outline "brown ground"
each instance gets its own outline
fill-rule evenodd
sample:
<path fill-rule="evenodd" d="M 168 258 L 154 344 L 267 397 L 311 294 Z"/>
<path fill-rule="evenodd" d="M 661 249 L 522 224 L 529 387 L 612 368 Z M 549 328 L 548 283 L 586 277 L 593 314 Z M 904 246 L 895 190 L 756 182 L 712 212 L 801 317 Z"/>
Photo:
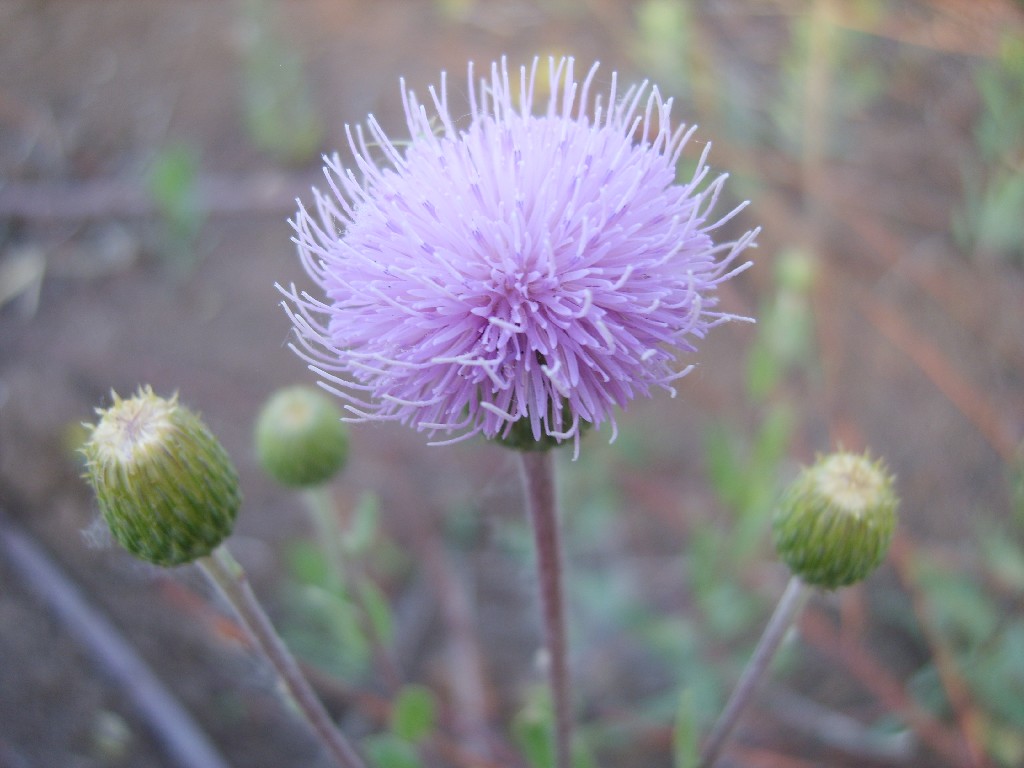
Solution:
<path fill-rule="evenodd" d="M 285 219 L 316 178 L 315 162 L 289 167 L 252 147 L 241 120 L 240 3 L 160 0 L 0 0 L 0 270 L 4 305 L 0 309 L 0 514 L 31 535 L 114 622 L 202 724 L 233 766 L 318 766 L 316 747 L 276 698 L 264 672 L 188 598 L 207 591 L 190 568 L 169 577 L 82 537 L 97 515 L 70 448 L 74 427 L 109 397 L 145 383 L 200 410 L 238 463 L 247 502 L 232 546 L 275 611 L 281 544 L 306 530 L 296 503 L 262 476 L 249 453 L 250 424 L 261 402 L 275 387 L 312 378 L 285 345 L 289 330 L 272 285 L 300 278 Z M 863 38 L 886 75 L 883 93 L 841 126 L 841 152 L 801 163 L 778 150 L 723 139 L 712 156 L 716 166 L 759 181 L 741 226 L 764 225 L 758 266 L 725 293 L 728 309 L 753 314 L 771 286 L 771 264 L 781 248 L 798 243 L 818 249 L 824 270 L 815 298 L 821 369 L 791 383 L 786 396 L 802 406 L 791 456 L 803 461 L 835 439 L 885 455 L 900 479 L 906 533 L 918 542 L 958 544 L 969 556 L 973 516 L 1007 514 L 1006 463 L 1024 428 L 1024 280 L 1018 259 L 970 257 L 955 247 L 946 226 L 960 195 L 959 168 L 972 155 L 971 123 L 979 107 L 971 68 L 993 54 L 1000 30 L 1023 28 L 1013 4 L 935 2 L 893 3 Z M 279 35 L 303 53 L 317 110 L 327 119 L 323 148 L 344 147 L 342 126 L 372 112 L 398 131 L 398 75 L 422 91 L 443 67 L 456 79 L 467 61 L 566 51 L 633 76 L 647 74 L 633 41 L 635 4 L 613 0 L 572 3 L 289 0 L 276 4 Z M 0 768 L 170 767 L 129 703 L 0 557 Z M 703 473 L 700 435 L 717 418 L 750 429 L 761 417 L 745 402 L 741 362 L 755 332 L 738 326 L 718 330 L 701 351 L 701 369 L 682 383 L 680 399 L 638 403 L 623 422 L 635 439 L 657 447 L 656 458 L 638 467 L 592 436 L 585 449 L 606 465 L 627 500 L 608 564 L 634 576 L 651 571 L 653 599 L 675 611 L 673 558 L 685 547 L 686 512 L 716 513 Z M 364 488 L 380 493 L 388 532 L 423 561 L 422 531 L 431 531 L 442 510 L 475 508 L 490 522 L 518 514 L 516 466 L 502 450 L 474 445 L 428 449 L 422 436 L 400 429 L 359 426 L 339 494 L 349 502 Z M 507 707 L 523 680 L 538 677 L 531 660 L 538 640 L 533 614 L 530 576 L 485 534 L 454 570 L 471 597 L 495 703 Z M 800 2 L 736 2 L 698 13 L 703 54 L 722 63 L 717 88 L 740 88 L 739 108 L 762 119 Z M 210 216 L 197 240 L 198 264 L 181 277 L 160 260 L 160 224 L 149 214 L 141 178 L 162 146 L 183 141 L 199 148 Z M 390 584 L 408 636 L 402 662 L 408 674 L 446 686 L 436 569 Z M 766 720 L 753 719 L 736 765 L 848 764 Z M 629 709 L 630 686 L 645 691 L 643 660 L 623 641 L 579 666 L 589 688 L 611 696 L 601 709 Z M 121 755 L 105 755 L 96 742 L 106 710 L 125 720 L 132 734 Z M 669 765 L 662 732 L 620 758 L 623 765 Z M 902 679 L 920 662 L 883 640 L 879 656 Z M 840 671 L 831 687 L 837 708 L 863 693 Z M 367 729 L 366 708 L 338 698 L 353 732 Z M 41 282 L 16 278 L 42 264 Z M 772 592 L 781 575 L 769 567 L 766 590 Z M 785 762 L 775 753 L 826 762 Z M 926 751 L 914 765 L 936 765 Z"/>

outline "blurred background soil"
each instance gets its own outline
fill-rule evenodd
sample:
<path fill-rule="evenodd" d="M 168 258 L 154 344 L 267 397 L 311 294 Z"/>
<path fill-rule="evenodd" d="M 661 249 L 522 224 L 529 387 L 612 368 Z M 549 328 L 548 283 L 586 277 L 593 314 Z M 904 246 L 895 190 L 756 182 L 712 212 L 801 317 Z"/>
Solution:
<path fill-rule="evenodd" d="M 807 254 L 816 271 L 809 295 L 814 363 L 784 374 L 769 399 L 750 396 L 748 360 L 758 329 L 738 323 L 713 331 L 677 398 L 637 402 L 623 418 L 623 439 L 609 447 L 604 433 L 587 437 L 580 462 L 564 465 L 567 507 L 594 474 L 617 489 L 616 508 L 598 550 L 567 543 L 573 562 L 619 574 L 634 598 L 671 615 L 690 610 L 680 564 L 694 520 L 723 515 L 707 478 L 706 433 L 723 424 L 738 434 L 754 431 L 780 401 L 794 411 L 781 476 L 838 443 L 883 455 L 899 478 L 905 540 L 973 559 L 975 522 L 1008 520 L 1013 503 L 1009 480 L 1024 427 L 1024 208 L 985 197 L 991 175 L 977 131 L 986 104 L 976 78 L 1024 28 L 1024 12 L 1013 2 L 950 0 L 863 3 L 735 0 L 703 3 L 517 0 L 290 0 L 255 2 L 176 0 L 0 0 L 0 515 L 36 541 L 119 628 L 237 767 L 320 766 L 317 747 L 277 697 L 269 676 L 205 605 L 209 592 L 192 568 L 160 573 L 106 544 L 73 449 L 95 408 L 146 383 L 200 411 L 237 462 L 246 500 L 232 545 L 276 617 L 282 615 L 282 547 L 309 532 L 296 500 L 271 484 L 252 460 L 249 432 L 258 407 L 277 386 L 314 380 L 288 348 L 289 326 L 274 285 L 302 280 L 286 220 L 320 180 L 318 154 L 346 148 L 344 128 L 374 113 L 394 138 L 404 136 L 397 78 L 423 93 L 443 69 L 458 96 L 467 62 L 568 54 L 631 82 L 649 77 L 680 98 L 673 115 L 701 125 L 698 142 L 713 138 L 712 166 L 732 173 L 730 195 L 753 200 L 729 232 L 764 226 L 754 268 L 723 291 L 726 310 L 758 317 L 778 297 L 777 266 L 783 253 Z M 451 576 L 469 601 L 473 640 L 483 649 L 491 723 L 511 715 L 525 683 L 539 681 L 531 570 L 498 542 L 494 530 L 520 514 L 516 463 L 500 449 L 473 443 L 437 449 L 401 427 L 357 426 L 350 465 L 334 487 L 344 507 L 368 489 L 380 495 L 384 529 L 417 566 L 382 583 L 396 607 L 396 656 L 404 674 L 453 695 L 444 592 Z M 172 766 L 126 699 L 31 591 L 12 564 L 0 558 L 0 767 Z M 631 703 L 658 690 L 660 669 L 627 633 L 576 626 L 576 668 L 593 713 L 623 718 Z M 736 765 L 950 765 L 929 746 L 889 759 L 836 749 L 782 722 L 770 702 L 761 701 L 729 759 Z M 877 633 L 862 589 L 845 598 L 820 597 L 821 611 L 857 629 L 868 653 L 902 685 L 920 665 L 928 643 Z M 862 675 L 811 651 L 803 690 L 865 718 L 889 707 L 855 683 Z M 623 765 L 670 765 L 666 723 L 609 752 Z M 347 728 L 358 734 L 378 727 L 363 698 L 324 682 L 323 692 Z M 786 575 L 768 559 L 746 576 L 763 594 L 778 594 Z M 454 509 L 473 522 L 454 556 L 439 544 Z M 954 713 L 942 720 L 952 740 L 972 739 Z M 806 72 L 794 65 L 800 35 L 808 35 Z M 899 575 L 887 564 L 876 578 L 893 585 Z M 1006 164 L 1019 177 L 1023 155 Z M 521 764 L 499 749 L 498 762 Z M 435 754 L 436 764 L 466 763 Z"/>

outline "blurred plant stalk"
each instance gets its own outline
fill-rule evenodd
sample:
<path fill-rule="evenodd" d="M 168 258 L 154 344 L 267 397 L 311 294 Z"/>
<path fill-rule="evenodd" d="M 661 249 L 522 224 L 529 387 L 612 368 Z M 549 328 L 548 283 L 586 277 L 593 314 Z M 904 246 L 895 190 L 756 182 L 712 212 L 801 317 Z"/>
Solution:
<path fill-rule="evenodd" d="M 563 595 L 561 538 L 555 481 L 554 453 L 550 450 L 519 450 L 527 510 L 532 527 L 536 552 L 542 616 L 544 629 L 548 672 L 554 715 L 554 764 L 556 768 L 569 768 L 571 763 L 572 723 L 571 685 L 567 654 L 567 636 Z"/>
<path fill-rule="evenodd" d="M 244 571 L 225 546 L 221 545 L 209 555 L 198 559 L 197 563 L 234 609 L 256 645 L 276 670 L 284 686 L 303 715 L 309 722 L 317 736 L 336 764 L 342 768 L 367 768 L 362 760 L 338 729 L 301 671 L 298 664 L 277 633 L 253 592 Z"/>

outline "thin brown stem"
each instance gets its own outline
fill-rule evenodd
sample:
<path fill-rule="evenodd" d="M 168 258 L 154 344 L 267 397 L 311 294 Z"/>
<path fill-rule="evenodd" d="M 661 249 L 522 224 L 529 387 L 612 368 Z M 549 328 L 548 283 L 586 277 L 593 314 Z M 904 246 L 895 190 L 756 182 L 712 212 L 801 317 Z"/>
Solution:
<path fill-rule="evenodd" d="M 325 708 L 303 675 L 295 659 L 286 647 L 253 593 L 244 571 L 223 544 L 207 556 L 196 561 L 234 609 L 255 643 L 274 667 L 295 703 L 308 721 L 324 747 L 340 768 L 365 768 L 363 761 L 336 727 Z"/>
<path fill-rule="evenodd" d="M 567 637 L 562 584 L 562 559 L 559 521 L 554 473 L 554 460 L 552 451 L 519 451 L 521 462 L 527 509 L 532 525 L 536 550 L 541 604 L 548 661 L 548 669 L 554 712 L 555 768 L 569 768 L 571 761 L 572 719 L 571 712 L 571 691 L 567 652 Z"/>
<path fill-rule="evenodd" d="M 700 768 L 710 768 L 714 764 L 743 711 L 749 702 L 754 691 L 773 660 L 787 632 L 806 601 L 808 594 L 807 586 L 796 576 L 792 576 L 731 696 L 706 742 L 701 757 Z"/>
<path fill-rule="evenodd" d="M 61 570 L 28 535 L 16 529 L 0 513 L 0 555 L 10 568 L 56 617 L 72 636 L 91 656 L 134 705 L 139 715 L 165 753 L 167 764 L 185 768 L 229 768 L 228 764 L 196 722 L 111 622 L 95 608 Z"/>

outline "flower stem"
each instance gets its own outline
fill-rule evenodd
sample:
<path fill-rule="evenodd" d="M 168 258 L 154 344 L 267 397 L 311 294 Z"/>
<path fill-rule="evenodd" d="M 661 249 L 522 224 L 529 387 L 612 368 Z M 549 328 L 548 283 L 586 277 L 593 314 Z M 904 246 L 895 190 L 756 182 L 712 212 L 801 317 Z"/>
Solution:
<path fill-rule="evenodd" d="M 567 637 L 562 584 L 562 559 L 557 501 L 555 486 L 553 451 L 519 451 L 527 508 L 533 530 L 537 557 L 540 597 L 547 653 L 549 657 L 549 676 L 554 712 L 555 768 L 569 768 L 571 761 L 572 724 L 570 683 L 567 654 Z"/>
<path fill-rule="evenodd" d="M 360 568 L 353 573 L 351 568 L 346 568 L 346 556 L 342 541 L 342 528 L 339 522 L 337 510 L 329 485 L 325 483 L 308 488 L 303 491 L 303 498 L 316 530 L 316 536 L 322 548 L 331 581 L 330 586 L 341 593 L 350 597 L 365 619 L 366 631 L 387 684 L 392 690 L 396 690 L 402 683 L 401 671 L 392 651 L 386 641 L 377 630 L 359 580 L 367 578 Z"/>
<path fill-rule="evenodd" d="M 792 576 L 731 696 L 708 737 L 701 756 L 700 768 L 711 768 L 715 762 L 758 684 L 774 658 L 788 630 L 809 596 L 809 591 L 803 581 L 797 576 Z"/>
<path fill-rule="evenodd" d="M 330 489 L 326 483 L 304 489 L 302 496 L 311 519 L 316 529 L 316 537 L 322 549 L 332 581 L 332 587 L 339 588 L 345 584 L 343 569 L 343 553 L 341 543 L 341 534 Z"/>
<path fill-rule="evenodd" d="M 328 713 L 303 675 L 296 661 L 286 647 L 253 593 L 244 570 L 223 544 L 210 554 L 196 561 L 235 610 L 257 646 L 264 654 L 278 673 L 287 690 L 336 764 L 342 768 L 365 768 L 363 761 L 336 727 Z"/>

